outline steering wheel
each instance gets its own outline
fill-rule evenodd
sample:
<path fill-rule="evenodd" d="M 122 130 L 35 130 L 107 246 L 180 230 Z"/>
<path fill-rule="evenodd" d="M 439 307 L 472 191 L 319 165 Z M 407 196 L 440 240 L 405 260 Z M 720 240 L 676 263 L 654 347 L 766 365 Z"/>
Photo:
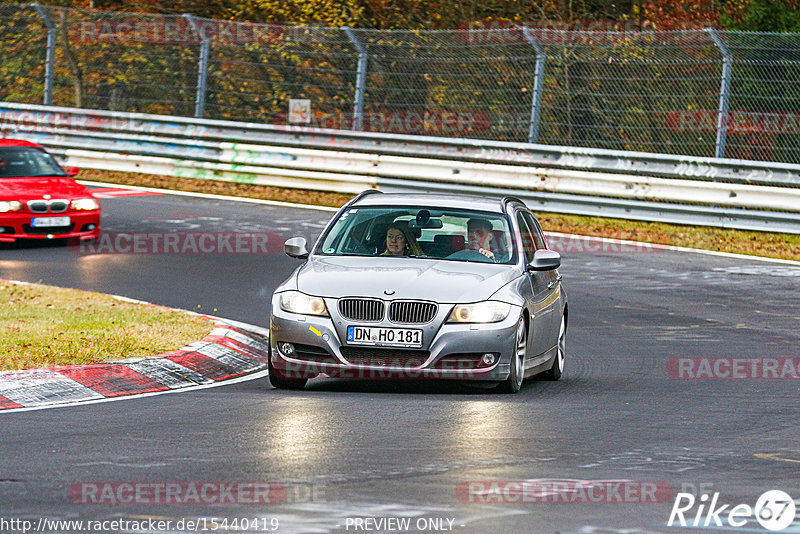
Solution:
<path fill-rule="evenodd" d="M 353 253 L 367 255 L 373 254 L 359 240 L 352 238 L 348 238 L 347 245 L 341 248 L 342 252 L 349 253 Z"/>
<path fill-rule="evenodd" d="M 447 259 L 473 261 L 489 263 L 495 263 L 495 260 L 488 257 L 478 251 L 470 249 L 465 249 L 451 254 L 444 259 Z"/>

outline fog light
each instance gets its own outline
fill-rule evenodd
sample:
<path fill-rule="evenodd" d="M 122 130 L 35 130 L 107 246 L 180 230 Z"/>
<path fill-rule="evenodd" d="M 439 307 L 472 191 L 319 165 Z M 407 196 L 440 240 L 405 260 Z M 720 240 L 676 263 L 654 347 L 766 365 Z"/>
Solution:
<path fill-rule="evenodd" d="M 97 227 L 93 224 L 89 224 L 85 226 L 88 231 L 91 231 L 95 229 Z"/>
<path fill-rule="evenodd" d="M 496 358 L 495 354 L 491 353 L 485 353 L 482 358 L 482 362 L 486 365 L 491 365 L 495 363 Z"/>
<path fill-rule="evenodd" d="M 294 352 L 294 346 L 290 343 L 282 342 L 284 343 L 279 343 L 278 347 L 281 352 L 282 353 L 286 356 L 291 356 Z"/>

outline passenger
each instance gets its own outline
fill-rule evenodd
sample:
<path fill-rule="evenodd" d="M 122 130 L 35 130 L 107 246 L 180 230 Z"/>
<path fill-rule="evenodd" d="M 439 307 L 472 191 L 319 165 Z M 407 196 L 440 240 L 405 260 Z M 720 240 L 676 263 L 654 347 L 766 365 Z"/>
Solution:
<path fill-rule="evenodd" d="M 381 254 L 387 256 L 407 256 L 412 255 L 416 256 L 424 254 L 421 249 L 415 238 L 409 231 L 406 223 L 399 221 L 389 225 L 386 235 L 386 251 Z"/>
<path fill-rule="evenodd" d="M 493 261 L 498 261 L 491 249 L 491 245 L 493 237 L 492 230 L 492 225 L 488 220 L 480 218 L 470 218 L 467 223 L 467 233 L 468 249 L 476 251 L 482 254 Z"/>

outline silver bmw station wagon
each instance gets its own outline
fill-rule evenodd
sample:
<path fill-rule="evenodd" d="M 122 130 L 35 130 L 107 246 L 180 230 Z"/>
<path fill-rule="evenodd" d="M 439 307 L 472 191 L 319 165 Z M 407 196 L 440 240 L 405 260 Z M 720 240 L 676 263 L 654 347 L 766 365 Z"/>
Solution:
<path fill-rule="evenodd" d="M 298 389 L 322 372 L 330 377 L 406 379 L 455 379 L 512 393 L 519 391 L 524 379 L 537 375 L 549 380 L 559 380 L 564 368 L 568 304 L 558 271 L 561 255 L 549 249 L 536 216 L 518 199 L 435 194 L 388 194 L 366 190 L 341 208 L 324 229 L 310 253 L 305 239 L 299 236 L 285 241 L 285 253 L 304 262 L 273 294 L 270 324 L 269 380 L 275 388 Z"/>

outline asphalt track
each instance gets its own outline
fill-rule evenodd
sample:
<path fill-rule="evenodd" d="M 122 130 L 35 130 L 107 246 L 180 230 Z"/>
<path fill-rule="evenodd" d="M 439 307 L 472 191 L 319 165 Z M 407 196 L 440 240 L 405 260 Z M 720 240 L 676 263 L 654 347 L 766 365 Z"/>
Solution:
<path fill-rule="evenodd" d="M 718 504 L 754 504 L 763 491 L 779 489 L 800 500 L 799 381 L 784 373 L 784 379 L 675 379 L 675 358 L 798 358 L 800 267 L 661 250 L 647 253 L 565 253 L 562 270 L 571 308 L 566 375 L 560 383 L 527 382 L 519 394 L 511 396 L 469 391 L 449 384 L 315 380 L 302 392 L 273 391 L 265 378 L 204 390 L 106 403 L 0 415 L 0 531 L 19 531 L 1 520 L 17 519 L 142 520 L 146 518 L 177 521 L 205 518 L 205 532 L 234 532 L 233 519 L 257 519 L 261 532 L 502 532 L 639 534 L 705 530 L 720 532 L 768 532 L 752 516 L 742 528 L 703 526 L 704 513 L 697 528 L 667 527 L 676 492 L 718 495 Z M 264 326 L 271 291 L 298 263 L 280 254 L 86 254 L 58 244 L 1 246 L 0 277 L 96 290 L 206 312 Z M 165 195 L 103 199 L 105 232 L 269 232 L 313 238 L 331 214 L 318 211 Z M 287 490 L 280 504 L 223 503 L 150 504 L 146 502 L 87 504 L 86 483 L 118 488 L 104 482 L 151 484 L 182 482 L 278 483 Z M 514 482 L 538 480 L 627 481 L 627 488 L 667 488 L 667 496 L 618 498 L 611 484 L 594 483 L 607 502 L 593 502 L 579 490 L 589 482 L 531 485 L 558 490 L 558 502 L 544 502 L 515 490 Z M 377 523 L 378 518 L 411 518 L 409 529 L 394 523 Z M 133 531 L 108 524 L 95 532 Z M 800 513 L 794 524 L 782 532 L 800 532 Z M 697 504 L 684 517 L 691 524 L 698 510 Z M 165 531 L 146 527 L 141 532 Z"/>

